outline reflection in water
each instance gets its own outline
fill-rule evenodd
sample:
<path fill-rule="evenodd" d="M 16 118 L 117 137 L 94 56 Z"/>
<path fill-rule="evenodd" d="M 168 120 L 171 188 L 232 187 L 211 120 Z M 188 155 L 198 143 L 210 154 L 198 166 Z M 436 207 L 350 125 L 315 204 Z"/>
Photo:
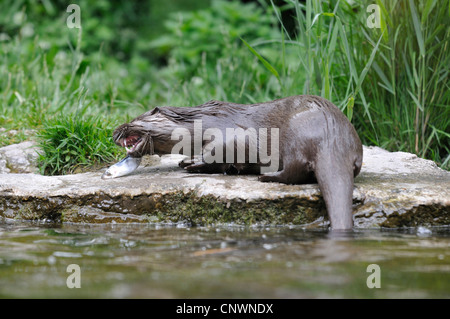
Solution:
<path fill-rule="evenodd" d="M 289 298 L 355 297 L 368 298 L 390 297 L 411 298 L 450 297 L 450 229 L 445 227 L 425 229 L 409 229 L 401 231 L 359 230 L 348 232 L 333 232 L 306 230 L 296 227 L 187 227 L 183 225 L 44 225 L 2 221 L 0 225 L 0 297 L 58 298 L 62 297 L 123 298 Z M 381 272 L 381 288 L 368 289 L 366 282 L 369 275 L 367 268 L 371 263 L 379 265 Z M 71 263 L 79 266 L 81 288 L 67 288 L 67 280 L 71 273 L 66 270 Z"/>

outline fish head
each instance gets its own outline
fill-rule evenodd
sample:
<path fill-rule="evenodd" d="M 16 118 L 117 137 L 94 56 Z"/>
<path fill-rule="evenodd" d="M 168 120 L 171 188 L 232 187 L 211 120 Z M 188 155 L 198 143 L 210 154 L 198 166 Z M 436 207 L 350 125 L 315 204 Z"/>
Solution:
<path fill-rule="evenodd" d="M 113 172 L 108 169 L 109 170 L 107 170 L 102 174 L 101 179 L 111 179 L 116 177 L 114 173 L 115 172 Z"/>
<path fill-rule="evenodd" d="M 141 158 L 136 158 L 129 156 L 128 156 L 124 158 L 124 159 L 117 163 L 111 166 L 105 171 L 101 177 L 103 179 L 110 179 L 122 176 L 127 175 L 137 169 L 141 161 Z"/>
<path fill-rule="evenodd" d="M 101 177 L 103 179 L 111 179 L 119 176 L 118 175 L 119 170 L 114 166 L 112 166 L 106 170 Z"/>

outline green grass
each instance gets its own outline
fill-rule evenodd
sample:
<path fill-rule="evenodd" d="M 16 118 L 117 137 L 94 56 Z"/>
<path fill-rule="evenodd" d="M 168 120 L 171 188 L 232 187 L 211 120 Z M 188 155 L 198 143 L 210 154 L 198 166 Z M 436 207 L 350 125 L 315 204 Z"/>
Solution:
<path fill-rule="evenodd" d="M 450 43 L 450 30 L 448 26 L 450 12 L 442 8 L 449 8 L 449 1 L 433 0 L 419 2 L 411 1 L 378 1 L 382 9 L 386 32 L 371 74 L 371 79 L 376 85 L 370 96 L 373 104 L 370 111 L 378 120 L 375 129 L 367 134 L 369 138 L 374 140 L 378 136 L 377 143 L 382 147 L 415 153 L 421 157 L 434 159 L 444 168 L 449 169 L 450 137 L 450 85 L 449 81 L 450 61 L 449 49 Z"/>
<path fill-rule="evenodd" d="M 41 49 L 36 41 L 28 42 L 16 39 L 14 43 L 8 43 L 4 47 L 0 69 L 0 85 L 2 89 L 0 96 L 0 126 L 6 129 L 0 139 L 2 145 L 20 142 L 26 139 L 36 140 L 41 148 L 39 159 L 39 166 L 41 173 L 50 175 L 72 173 L 90 167 L 96 167 L 104 163 L 110 163 L 119 159 L 122 154 L 120 149 L 113 144 L 111 137 L 113 127 L 121 123 L 114 119 L 119 118 L 119 107 L 115 113 L 109 111 L 117 101 L 111 101 L 114 97 L 108 86 L 104 88 L 100 87 L 101 82 L 108 84 L 108 76 L 99 67 L 93 76 L 88 66 L 81 74 L 80 69 L 83 59 L 79 45 L 68 52 L 59 50 L 52 60 L 48 60 L 48 53 Z M 25 128 L 37 129 L 37 136 L 26 136 L 23 132 Z M 9 134 L 9 130 L 19 130 L 18 134 Z M 77 41 L 78 45 L 82 41 L 80 32 Z M 30 49 L 34 58 L 29 60 L 29 53 Z"/>
<path fill-rule="evenodd" d="M 331 100 L 345 113 L 355 126 L 364 144 L 377 145 L 392 151 L 407 151 L 435 161 L 444 169 L 450 168 L 450 121 L 449 48 L 450 30 L 447 22 L 449 18 L 449 0 L 403 1 L 375 1 L 381 8 L 381 29 L 371 29 L 366 26 L 368 1 L 354 1 L 351 6 L 347 1 L 307 0 L 303 3 L 295 1 L 259 1 L 260 6 L 240 4 L 236 2 L 214 1 L 212 6 L 195 11 L 167 15 L 158 32 L 147 30 L 151 24 L 146 22 L 148 13 L 118 1 L 79 2 L 82 9 L 82 29 L 69 29 L 65 25 L 67 3 L 60 1 L 39 3 L 25 0 L 6 0 L 0 4 L 0 127 L 7 129 L 0 133 L 0 146 L 30 138 L 22 133 L 25 129 L 36 129 L 43 148 L 40 160 L 42 173 L 61 174 L 75 171 L 80 168 L 117 160 L 124 154 L 112 143 L 111 132 L 114 127 L 158 105 L 186 106 L 195 105 L 214 99 L 243 103 L 255 103 L 296 94 L 316 94 Z M 283 15 L 286 9 L 293 18 L 295 30 L 289 28 Z M 153 8 L 156 4 L 150 0 L 142 8 Z M 12 129 L 20 131 L 15 135 L 7 133 Z"/>
<path fill-rule="evenodd" d="M 39 156 L 39 164 L 41 173 L 49 175 L 59 175 L 82 171 L 87 167 L 97 166 L 115 161 L 119 156 L 123 156 L 124 152 L 113 144 L 111 141 L 113 123 L 108 123 L 103 116 L 83 116 L 80 114 L 70 114 L 56 117 L 44 123 L 42 128 L 37 136 L 38 144 L 41 150 Z"/>

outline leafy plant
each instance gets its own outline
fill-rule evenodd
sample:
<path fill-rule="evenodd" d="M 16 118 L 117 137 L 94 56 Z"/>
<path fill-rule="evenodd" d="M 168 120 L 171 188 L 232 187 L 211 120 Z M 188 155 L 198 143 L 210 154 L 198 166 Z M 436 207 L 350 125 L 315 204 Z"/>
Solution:
<path fill-rule="evenodd" d="M 170 65 L 175 63 L 182 66 L 176 69 L 182 72 L 177 76 L 192 76 L 197 68 L 203 63 L 207 63 L 209 67 L 214 68 L 218 59 L 235 55 L 241 47 L 239 37 L 248 38 L 254 41 L 279 37 L 280 33 L 274 27 L 276 20 L 274 16 L 265 12 L 262 8 L 253 3 L 243 4 L 235 1 L 213 0 L 210 7 L 203 10 L 188 12 L 179 12 L 171 14 L 165 25 L 167 33 L 152 41 L 151 46 L 156 49 L 162 55 L 167 55 Z"/>

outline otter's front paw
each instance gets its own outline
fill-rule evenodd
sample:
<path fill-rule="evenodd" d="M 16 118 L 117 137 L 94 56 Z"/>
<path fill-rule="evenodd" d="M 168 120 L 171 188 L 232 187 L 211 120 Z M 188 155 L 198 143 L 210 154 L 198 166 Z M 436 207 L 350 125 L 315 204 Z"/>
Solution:
<path fill-rule="evenodd" d="M 270 176 L 262 175 L 258 177 L 258 181 L 263 182 L 271 182 L 273 181 Z"/>
<path fill-rule="evenodd" d="M 280 176 L 279 172 L 275 172 L 277 173 L 269 173 L 262 175 L 258 177 L 258 181 L 263 182 L 283 182 Z"/>
<path fill-rule="evenodd" d="M 192 159 L 187 159 L 180 161 L 178 164 L 179 167 L 184 168 L 188 166 L 193 164 L 194 163 Z"/>
<path fill-rule="evenodd" d="M 189 172 L 195 173 L 199 173 L 206 172 L 207 170 L 207 164 L 203 162 L 199 162 L 201 163 L 193 163 L 184 167 L 184 169 L 188 171 Z"/>

